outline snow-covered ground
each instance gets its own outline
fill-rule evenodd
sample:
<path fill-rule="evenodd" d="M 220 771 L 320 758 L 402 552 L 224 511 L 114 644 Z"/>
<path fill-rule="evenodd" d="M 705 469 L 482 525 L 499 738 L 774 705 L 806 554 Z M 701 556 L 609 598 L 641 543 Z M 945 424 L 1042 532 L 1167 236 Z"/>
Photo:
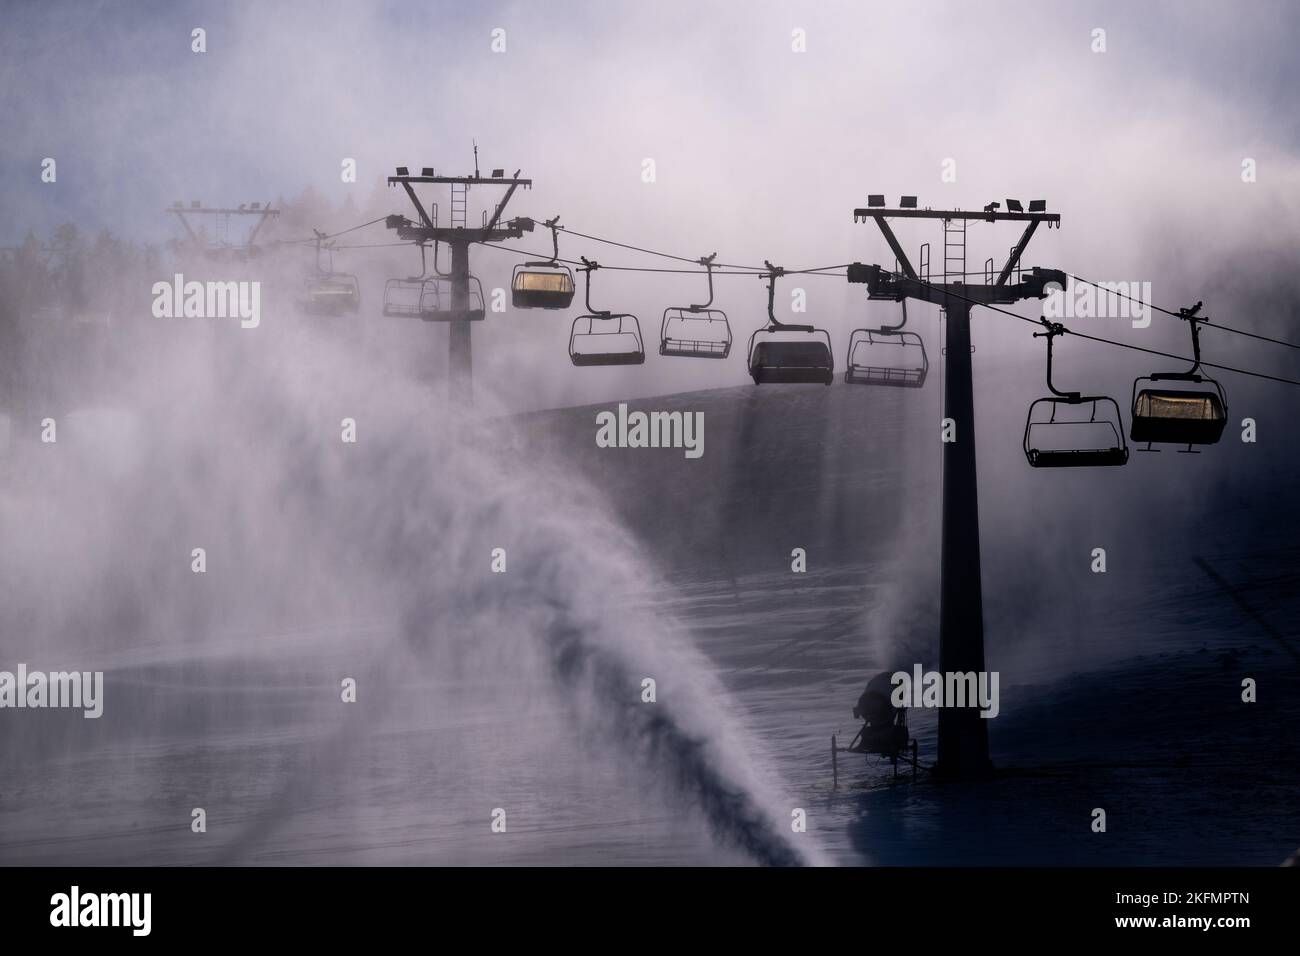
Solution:
<path fill-rule="evenodd" d="M 399 413 L 363 418 L 365 456 L 348 459 L 305 425 L 320 404 L 332 430 L 342 397 L 308 401 L 270 386 L 234 397 L 224 427 L 196 431 L 186 421 L 223 421 L 216 406 L 183 410 L 155 425 L 171 444 L 149 450 L 150 430 L 103 413 L 69 420 L 67 442 L 98 421 L 77 465 L 32 458 L 51 449 L 10 444 L 1 497 L 6 578 L 4 666 L 93 667 L 107 671 L 106 716 L 8 711 L 0 724 L 0 863 L 386 863 L 741 863 L 755 860 L 900 864 L 1056 863 L 1277 864 L 1299 845 L 1300 673 L 1294 655 L 1300 552 L 1294 542 L 1296 458 L 1276 452 L 1265 469 L 1225 467 L 1242 450 L 1226 444 L 1201 456 L 1146 455 L 1107 473 L 1032 472 L 1022 460 L 1015 413 L 980 418 L 987 664 L 1001 674 L 1001 712 L 989 729 L 998 778 L 981 784 L 894 783 L 886 763 L 842 758 L 840 789 L 831 791 L 830 735 L 853 736 L 850 710 L 866 678 L 885 668 L 937 665 L 938 466 L 937 394 L 836 386 L 741 387 L 638 400 L 633 408 L 705 412 L 706 452 L 596 448 L 596 406 L 490 420 L 463 452 L 445 429 L 417 430 Z M 1280 633 L 1271 637 L 1192 561 L 1201 556 Z M 189 574 L 189 546 L 201 539 L 241 553 L 237 569 L 214 547 L 205 577 Z M 912 714 L 923 761 L 934 760 L 933 712 Z M 340 676 L 358 679 L 358 703 L 340 703 Z M 261 422 L 258 408 L 295 407 L 287 421 Z M 495 546 L 509 551 L 507 574 L 487 570 Z M 1241 678 L 1258 681 L 1259 703 L 1240 702 Z M 1107 548 L 1107 573 L 1089 570 L 1093 548 Z M 788 831 L 793 809 L 806 810 L 808 833 Z M 1093 808 L 1107 810 L 1107 833 L 1090 832 Z M 207 811 L 207 833 L 190 831 L 195 807 Z M 658 701 L 642 702 L 643 678 L 656 680 Z M 807 572 L 790 570 L 794 548 L 807 552 Z M 491 832 L 496 809 L 506 811 L 506 833 Z"/>

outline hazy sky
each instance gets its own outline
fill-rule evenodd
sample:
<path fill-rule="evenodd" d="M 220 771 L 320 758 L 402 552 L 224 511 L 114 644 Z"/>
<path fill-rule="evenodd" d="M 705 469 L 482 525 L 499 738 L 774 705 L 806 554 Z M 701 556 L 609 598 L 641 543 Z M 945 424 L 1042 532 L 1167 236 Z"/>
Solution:
<path fill-rule="evenodd" d="M 1155 301 L 1178 306 L 1202 298 L 1220 316 L 1237 306 L 1207 278 L 1284 261 L 1295 246 L 1300 121 L 1294 108 L 1300 9 L 1288 3 L 574 3 L 44 3 L 12 7 L 0 42 L 3 202 L 2 242 L 70 220 L 157 242 L 176 233 L 162 209 L 176 199 L 231 203 L 296 196 L 309 183 L 335 199 L 409 214 L 403 195 L 378 185 L 399 164 L 468 172 L 477 138 L 483 168 L 522 169 L 537 185 L 513 201 L 511 214 L 562 218 L 578 230 L 694 257 L 717 250 L 724 261 L 805 266 L 892 259 L 873 226 L 853 225 L 851 211 L 869 192 L 916 193 L 923 205 L 972 207 L 1007 197 L 1046 198 L 1064 226 L 1035 240 L 1026 262 L 1063 267 L 1101 280 L 1153 280 Z M 743 381 L 743 362 L 722 370 L 695 365 L 592 371 L 552 399 L 599 398 L 612 384 L 639 393 Z M 650 339 L 665 305 L 699 300 L 701 282 L 685 277 L 602 273 L 595 304 L 638 313 Z M 830 327 L 838 347 L 867 311 L 861 293 L 838 280 L 808 279 L 810 317 Z M 479 367 L 502 378 L 535 333 L 500 326 L 480 330 Z M 764 292 L 757 280 L 733 277 L 718 289 L 742 340 L 762 319 Z M 1015 227 L 972 226 L 968 269 L 1006 255 Z M 375 277 L 412 272 L 412 259 L 356 252 L 346 267 Z M 565 243 L 561 254 L 598 256 L 606 264 L 664 265 L 606 247 Z M 506 283 L 509 257 L 481 249 L 472 266 L 490 288 Z M 937 224 L 900 228 L 905 248 L 941 241 Z M 561 372 L 567 324 L 545 318 L 547 337 Z M 359 161 L 358 184 L 338 181 L 344 157 Z M 40 183 L 40 161 L 58 159 L 58 183 Z M 207 53 L 190 52 L 192 28 L 207 30 Z M 1257 161 L 1258 182 L 1240 180 L 1245 157 Z M 1273 314 L 1236 320 L 1254 327 L 1281 321 Z M 376 226 L 356 238 L 379 243 L 391 237 Z M 944 159 L 955 160 L 956 182 L 941 181 Z M 656 161 L 656 182 L 641 181 L 646 158 Z M 806 53 L 791 49 L 794 30 L 805 30 Z M 1096 28 L 1105 29 L 1106 52 L 1092 52 Z M 491 50 L 496 28 L 505 30 L 506 52 Z M 520 245 L 546 248 L 540 234 Z"/>

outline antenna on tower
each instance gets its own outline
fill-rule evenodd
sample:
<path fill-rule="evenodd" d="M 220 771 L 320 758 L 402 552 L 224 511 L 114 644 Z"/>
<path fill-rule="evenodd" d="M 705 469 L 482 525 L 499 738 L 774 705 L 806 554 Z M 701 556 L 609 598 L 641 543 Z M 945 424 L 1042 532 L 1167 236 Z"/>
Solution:
<path fill-rule="evenodd" d="M 476 179 L 480 177 L 477 146 L 476 140 L 472 140 L 473 145 L 474 159 L 475 164 L 474 171 L 474 176 Z"/>

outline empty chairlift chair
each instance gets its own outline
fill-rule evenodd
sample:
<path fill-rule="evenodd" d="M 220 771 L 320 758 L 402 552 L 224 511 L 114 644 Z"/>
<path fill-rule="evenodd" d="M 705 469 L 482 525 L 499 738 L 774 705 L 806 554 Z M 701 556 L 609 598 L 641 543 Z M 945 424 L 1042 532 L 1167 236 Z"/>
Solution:
<path fill-rule="evenodd" d="M 442 273 L 438 266 L 439 243 L 435 242 L 434 275 L 431 279 L 437 289 L 438 308 L 434 310 L 423 309 L 420 316 L 423 321 L 483 321 L 486 314 L 482 285 L 478 278 L 467 274 L 465 278 L 466 286 L 461 296 L 457 294 L 455 276 L 451 273 Z"/>
<path fill-rule="evenodd" d="M 454 279 L 448 276 L 438 275 L 425 280 L 425 289 L 422 295 L 419 316 L 424 321 L 452 321 L 456 320 L 483 321 L 486 315 L 481 281 L 473 275 L 467 277 L 466 298 L 463 307 L 457 305 Z"/>
<path fill-rule="evenodd" d="M 1028 463 L 1033 467 L 1079 467 L 1118 466 L 1128 463 L 1129 451 L 1123 437 L 1123 424 L 1119 406 L 1115 399 L 1105 396 L 1085 396 L 1078 392 L 1063 392 L 1055 388 L 1052 379 L 1053 339 L 1066 331 L 1061 324 L 1040 319 L 1047 330 L 1034 336 L 1047 338 L 1047 386 L 1052 395 L 1037 399 L 1030 406 L 1023 439 L 1023 447 Z"/>
<path fill-rule="evenodd" d="M 359 308 L 359 284 L 355 276 L 345 273 L 331 272 L 312 277 L 308 280 L 304 304 L 305 312 L 321 315 L 337 315 L 346 312 L 357 312 Z"/>
<path fill-rule="evenodd" d="M 316 249 L 315 274 L 306 279 L 304 295 L 301 305 L 303 311 L 315 315 L 338 315 L 344 312 L 358 312 L 360 303 L 358 278 L 351 274 L 334 271 L 332 244 L 324 244 L 325 234 L 317 230 L 313 230 L 316 234 Z M 322 252 L 328 257 L 322 261 Z"/>
<path fill-rule="evenodd" d="M 556 310 L 569 308 L 575 295 L 575 286 L 572 273 L 569 268 L 558 261 L 557 217 L 544 223 L 551 229 L 553 241 L 553 256 L 551 260 L 527 262 L 515 266 L 512 277 L 512 304 L 515 308 Z"/>
<path fill-rule="evenodd" d="M 748 370 L 755 384 L 776 383 L 811 383 L 832 384 L 834 376 L 833 355 L 829 333 L 810 325 L 788 325 L 776 320 L 774 313 L 774 290 L 776 277 L 784 274 L 784 270 L 767 262 L 769 291 L 768 302 L 768 324 L 752 333 L 748 345 Z"/>
<path fill-rule="evenodd" d="M 441 310 L 440 291 L 436 278 L 428 277 L 424 243 L 419 243 L 422 267 L 420 275 L 404 278 L 392 278 L 386 281 L 383 302 L 383 315 L 393 317 L 421 317 Z"/>
<path fill-rule="evenodd" d="M 698 260 L 706 269 L 709 286 L 709 298 L 704 304 L 685 307 L 671 307 L 665 310 L 662 320 L 659 353 L 665 356 L 723 359 L 728 357 L 732 343 L 731 328 L 724 312 L 710 307 L 713 301 L 712 264 L 716 257 L 716 253 Z"/>
<path fill-rule="evenodd" d="M 441 309 L 440 293 L 436 279 L 420 277 L 412 277 L 404 279 L 391 278 L 386 282 L 384 295 L 383 314 L 392 317 L 410 317 L 421 318 L 428 314 L 437 314 Z"/>
<path fill-rule="evenodd" d="M 635 315 L 593 310 L 590 301 L 590 276 L 600 265 L 584 257 L 582 270 L 586 275 L 586 302 L 588 313 L 577 317 L 572 324 L 569 342 L 569 354 L 572 364 L 578 367 L 644 364 L 645 354 L 639 323 Z"/>
<path fill-rule="evenodd" d="M 1204 320 L 1197 317 L 1201 302 L 1192 308 L 1180 310 L 1180 316 L 1191 324 L 1194 362 L 1190 371 L 1178 373 L 1157 373 L 1134 380 L 1130 439 L 1137 443 L 1146 443 L 1149 452 L 1153 443 L 1186 445 L 1184 452 L 1193 453 L 1192 445 L 1216 444 L 1220 439 L 1227 422 L 1227 404 L 1225 391 L 1217 381 L 1202 374 L 1198 323 Z"/>
<path fill-rule="evenodd" d="M 917 333 L 903 331 L 907 318 L 905 298 L 899 300 L 902 308 L 902 321 L 899 325 L 853 330 L 849 342 L 844 380 L 848 384 L 876 385 L 919 388 L 923 386 L 928 373 L 929 365 L 924 343 Z"/>

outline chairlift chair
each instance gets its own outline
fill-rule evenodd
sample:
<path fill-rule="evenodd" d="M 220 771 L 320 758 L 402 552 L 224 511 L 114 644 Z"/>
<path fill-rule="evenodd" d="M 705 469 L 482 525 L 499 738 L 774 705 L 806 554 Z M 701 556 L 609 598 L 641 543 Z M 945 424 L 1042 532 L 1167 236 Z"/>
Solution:
<path fill-rule="evenodd" d="M 344 312 L 357 312 L 359 308 L 359 284 L 355 276 L 347 273 L 329 273 L 310 278 L 307 283 L 307 292 L 304 304 L 305 310 L 313 314 L 335 315 Z"/>
<path fill-rule="evenodd" d="M 559 262 L 558 252 L 557 217 L 544 223 L 551 229 L 553 241 L 553 256 L 551 260 L 526 262 L 515 266 L 512 277 L 512 305 L 517 308 L 529 309 L 536 308 L 554 310 L 570 308 L 576 290 L 571 270 Z"/>
<path fill-rule="evenodd" d="M 704 304 L 685 307 L 671 307 L 665 310 L 662 321 L 659 354 L 666 356 L 726 359 L 729 355 L 732 343 L 732 333 L 726 314 L 720 310 L 711 308 L 713 299 L 712 264 L 716 257 L 715 253 L 698 261 L 706 268 L 709 286 L 709 298 Z"/>
<path fill-rule="evenodd" d="M 436 312 L 441 308 L 438 285 L 435 279 L 427 276 L 427 267 L 424 243 L 419 243 L 422 269 L 420 275 L 403 278 L 390 278 L 385 285 L 383 304 L 383 315 L 391 317 L 421 317 L 427 312 Z"/>
<path fill-rule="evenodd" d="M 301 303 L 302 310 L 310 314 L 323 315 L 336 315 L 346 312 L 358 312 L 360 304 L 359 284 L 355 275 L 334 271 L 332 244 L 324 244 L 325 234 L 313 229 L 316 234 L 316 252 L 315 273 L 306 280 L 304 297 Z M 327 266 L 322 266 L 321 252 L 327 253 Z"/>
<path fill-rule="evenodd" d="M 1198 302 L 1193 308 L 1180 310 L 1180 316 L 1191 324 L 1194 359 L 1193 367 L 1186 372 L 1156 373 L 1136 379 L 1133 388 L 1131 439 L 1137 443 L 1146 443 L 1145 451 L 1152 451 L 1151 443 L 1186 444 L 1185 452 L 1194 453 L 1191 446 L 1216 444 L 1220 439 L 1227 423 L 1227 395 L 1218 381 L 1202 374 L 1198 323 L 1205 320 L 1196 316 L 1202 304 Z M 1145 382 L 1151 383 L 1152 387 L 1139 387 Z M 1210 388 L 1193 388 L 1202 384 Z M 1162 383 L 1174 383 L 1168 388 Z"/>
<path fill-rule="evenodd" d="M 899 325 L 854 330 L 850 336 L 844 380 L 847 384 L 856 384 L 919 388 L 923 387 L 930 367 L 923 340 L 916 332 L 902 331 L 907 321 L 906 298 L 901 298 L 902 321 Z"/>
<path fill-rule="evenodd" d="M 586 302 L 588 313 L 577 317 L 572 324 L 569 342 L 569 354 L 572 364 L 577 367 L 631 365 L 644 364 L 645 354 L 639 322 L 635 315 L 593 310 L 590 301 L 590 276 L 600 265 L 584 257 L 582 270 L 586 275 Z"/>
<path fill-rule="evenodd" d="M 404 279 L 393 278 L 386 281 L 384 296 L 383 315 L 393 317 L 423 317 L 426 313 L 436 314 L 441 307 L 438 284 L 435 279 L 419 277 L 411 277 Z"/>
<path fill-rule="evenodd" d="M 426 291 L 422 294 L 421 309 L 418 316 L 425 321 L 451 321 L 456 320 L 481 321 L 485 319 L 486 312 L 481 281 L 476 277 L 471 275 L 467 277 L 468 289 L 468 303 L 466 309 L 458 310 L 453 307 L 453 281 L 449 276 L 437 275 L 426 280 Z M 429 289 L 433 290 L 431 295 Z"/>
<path fill-rule="evenodd" d="M 831 341 L 828 333 L 811 325 L 791 325 L 780 322 L 774 316 L 774 290 L 776 277 L 784 274 L 784 270 L 766 261 L 769 289 L 768 324 L 752 332 L 748 345 L 748 368 L 755 385 L 770 383 L 810 383 L 833 384 L 834 366 Z"/>
<path fill-rule="evenodd" d="M 1129 450 L 1123 436 L 1123 423 L 1118 403 L 1109 396 L 1085 396 L 1078 392 L 1061 392 L 1052 383 L 1053 339 L 1066 331 L 1063 325 L 1041 320 L 1047 331 L 1034 333 L 1035 337 L 1047 337 L 1047 386 L 1052 395 L 1037 399 L 1029 406 L 1022 446 L 1031 467 L 1096 467 L 1125 465 L 1129 457 Z M 1080 409 L 1080 414 L 1073 415 L 1064 409 Z M 1080 416 L 1085 407 L 1088 413 L 1086 419 Z M 1069 441 L 1061 442 L 1068 435 Z"/>

